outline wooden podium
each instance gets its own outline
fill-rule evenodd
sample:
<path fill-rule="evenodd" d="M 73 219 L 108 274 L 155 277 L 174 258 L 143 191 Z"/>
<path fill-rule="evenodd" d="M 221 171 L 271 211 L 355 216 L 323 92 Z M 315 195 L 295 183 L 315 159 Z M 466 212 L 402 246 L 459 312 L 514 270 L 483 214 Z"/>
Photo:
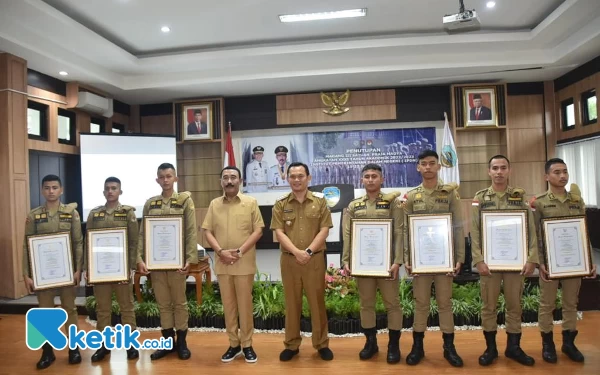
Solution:
<path fill-rule="evenodd" d="M 192 264 L 189 269 L 188 276 L 194 277 L 196 284 L 196 291 L 197 301 L 200 306 L 202 302 L 202 285 L 203 275 L 206 275 L 206 281 L 211 283 L 211 273 L 209 261 L 210 257 L 204 257 L 199 259 L 198 264 Z M 141 292 L 140 279 L 143 275 L 136 270 L 134 277 L 134 290 L 136 298 L 139 303 L 143 302 Z M 144 275 L 151 279 L 151 273 L 147 275 Z"/>

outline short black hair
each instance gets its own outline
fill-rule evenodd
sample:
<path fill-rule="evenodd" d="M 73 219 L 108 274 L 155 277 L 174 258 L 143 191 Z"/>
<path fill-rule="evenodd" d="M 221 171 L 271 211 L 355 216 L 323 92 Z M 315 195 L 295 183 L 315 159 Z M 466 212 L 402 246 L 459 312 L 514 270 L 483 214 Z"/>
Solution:
<path fill-rule="evenodd" d="M 368 170 L 374 170 L 380 172 L 382 175 L 383 173 L 382 168 L 380 165 L 373 163 L 369 163 L 362 168 L 361 175 Z"/>
<path fill-rule="evenodd" d="M 50 175 L 46 175 L 42 180 L 41 184 L 42 186 L 47 182 L 52 182 L 57 181 L 60 187 L 62 187 L 62 182 L 59 176 L 52 174 L 48 174 Z"/>
<path fill-rule="evenodd" d="M 509 159 L 506 156 L 499 154 L 491 157 L 488 162 L 488 168 L 492 167 L 491 166 L 491 161 L 495 159 L 502 159 L 506 160 L 510 168 L 510 163 Z"/>
<path fill-rule="evenodd" d="M 105 184 L 108 183 L 119 183 L 117 184 L 121 185 L 121 180 L 116 177 L 112 176 L 110 177 L 109 177 L 105 180 Z"/>
<path fill-rule="evenodd" d="M 287 170 L 287 174 L 289 175 L 289 172 L 292 167 L 304 167 L 307 176 L 310 176 L 309 167 L 305 164 L 301 162 L 294 162 L 290 164 Z"/>
<path fill-rule="evenodd" d="M 427 150 L 422 151 L 418 156 L 418 162 L 425 158 L 430 157 L 435 157 L 437 161 L 438 159 L 439 161 L 439 156 L 437 152 L 436 151 L 427 149 Z"/>
<path fill-rule="evenodd" d="M 173 169 L 175 172 L 176 170 L 172 163 L 163 163 L 160 165 L 159 166 L 157 171 L 159 171 L 169 169 Z"/>
<path fill-rule="evenodd" d="M 552 166 L 552 165 L 557 164 L 565 164 L 566 167 L 566 163 L 562 159 L 558 158 L 551 158 L 553 159 L 549 159 L 545 164 L 545 173 L 547 174 L 549 173 Z"/>
<path fill-rule="evenodd" d="M 242 177 L 241 174 L 240 170 L 235 166 L 226 166 L 221 170 L 220 175 L 222 178 L 224 170 L 233 170 L 237 171 L 239 179 L 240 178 Z"/>

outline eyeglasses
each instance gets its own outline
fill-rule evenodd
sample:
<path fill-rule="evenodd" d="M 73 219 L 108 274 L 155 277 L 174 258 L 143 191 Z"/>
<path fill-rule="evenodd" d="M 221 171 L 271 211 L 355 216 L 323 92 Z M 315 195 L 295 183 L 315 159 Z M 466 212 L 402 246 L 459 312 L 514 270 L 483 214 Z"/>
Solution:
<path fill-rule="evenodd" d="M 224 176 L 220 179 L 225 182 L 230 181 L 234 181 L 238 180 L 238 177 L 236 176 Z"/>

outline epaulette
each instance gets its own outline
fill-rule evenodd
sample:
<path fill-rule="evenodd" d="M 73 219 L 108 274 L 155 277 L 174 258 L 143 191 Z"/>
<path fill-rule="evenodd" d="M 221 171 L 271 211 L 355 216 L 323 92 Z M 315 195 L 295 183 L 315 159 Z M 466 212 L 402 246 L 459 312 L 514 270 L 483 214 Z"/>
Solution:
<path fill-rule="evenodd" d="M 387 193 L 384 195 L 387 199 L 388 197 L 390 201 L 392 201 L 399 197 L 401 194 L 401 192 L 399 191 L 393 191 L 395 192 Z"/>
<path fill-rule="evenodd" d="M 480 194 L 484 195 L 483 194 L 489 189 L 487 188 L 480 190 L 475 193 L 475 197 L 476 196 Z"/>
<path fill-rule="evenodd" d="M 288 198 L 291 193 L 288 193 L 284 195 L 279 197 L 278 199 L 277 197 L 277 201 L 280 201 L 285 199 Z"/>
<path fill-rule="evenodd" d="M 136 211 L 136 208 L 132 206 L 126 205 L 121 205 L 121 209 L 125 211 Z"/>
<path fill-rule="evenodd" d="M 191 193 L 187 191 L 183 191 L 185 192 L 178 193 L 178 198 L 177 200 L 179 204 L 183 205 L 187 199 L 188 199 L 191 197 Z"/>
<path fill-rule="evenodd" d="M 101 205 L 101 206 L 94 207 L 91 211 L 91 212 L 103 209 L 105 206 Z"/>
<path fill-rule="evenodd" d="M 442 191 L 451 192 L 458 189 L 458 184 L 454 183 L 450 183 L 442 185 L 441 189 Z"/>
<path fill-rule="evenodd" d="M 577 184 L 573 183 L 572 183 L 570 187 L 570 191 L 569 192 L 573 195 L 577 195 L 575 196 L 581 197 L 581 193 L 580 189 Z"/>
<path fill-rule="evenodd" d="M 312 195 L 319 198 L 324 198 L 324 194 L 320 192 L 312 192 Z"/>
<path fill-rule="evenodd" d="M 525 194 L 525 190 L 521 188 L 513 188 L 513 189 L 510 195 L 513 197 L 523 197 Z"/>
<path fill-rule="evenodd" d="M 536 199 L 541 198 L 547 195 L 548 193 L 546 190 L 545 192 L 538 194 L 533 197 Z"/>
<path fill-rule="evenodd" d="M 67 213 L 71 213 L 72 212 L 77 208 L 78 204 L 74 202 L 65 205 L 65 210 L 63 212 Z"/>

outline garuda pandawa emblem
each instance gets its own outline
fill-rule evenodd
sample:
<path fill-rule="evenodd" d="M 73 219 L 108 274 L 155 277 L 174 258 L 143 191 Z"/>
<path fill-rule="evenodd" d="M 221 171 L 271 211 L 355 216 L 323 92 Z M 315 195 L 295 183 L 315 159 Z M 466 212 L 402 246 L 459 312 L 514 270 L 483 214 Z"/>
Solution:
<path fill-rule="evenodd" d="M 347 112 L 351 109 L 345 106 L 348 101 L 350 96 L 350 91 L 346 89 L 346 92 L 338 97 L 336 93 L 332 91 L 331 95 L 326 94 L 322 92 L 321 97 L 322 103 L 326 106 L 330 108 L 322 111 L 326 114 L 334 116 L 338 116 Z"/>

